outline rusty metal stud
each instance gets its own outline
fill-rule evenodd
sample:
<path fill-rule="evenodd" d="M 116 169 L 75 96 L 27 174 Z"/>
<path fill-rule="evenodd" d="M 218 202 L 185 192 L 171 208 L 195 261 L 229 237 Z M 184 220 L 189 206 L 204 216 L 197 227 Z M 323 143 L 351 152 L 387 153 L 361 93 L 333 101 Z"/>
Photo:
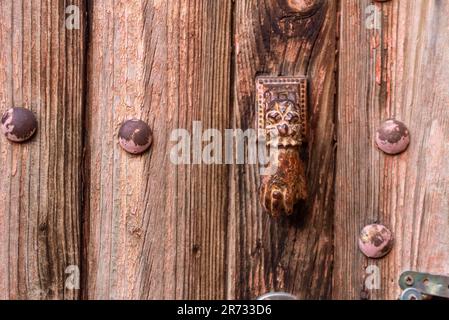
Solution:
<path fill-rule="evenodd" d="M 410 143 L 410 133 L 405 124 L 397 120 L 393 119 L 389 119 L 384 122 L 376 132 L 376 143 L 379 149 L 386 153 L 386 154 L 395 155 L 399 154 L 405 151 L 408 147 Z"/>
<path fill-rule="evenodd" d="M 382 225 L 376 224 L 372 224 L 364 227 L 361 232 L 358 243 L 360 249 L 364 255 L 370 258 L 381 258 L 388 254 L 392 250 L 394 242 L 394 238 L 392 233 L 389 229 Z"/>
<path fill-rule="evenodd" d="M 152 132 L 148 124 L 141 120 L 136 119 L 132 119 L 124 122 L 121 127 L 118 134 L 120 146 L 129 153 L 134 154 L 140 154 L 144 152 L 151 146 L 152 142 Z"/>
<path fill-rule="evenodd" d="M 1 129 L 6 138 L 11 141 L 20 143 L 28 140 L 34 135 L 37 130 L 38 123 L 36 118 L 33 112 L 28 109 L 20 107 L 15 107 L 6 111 L 3 115 L 1 121 Z"/>
<path fill-rule="evenodd" d="M 284 292 L 271 292 L 266 294 L 265 294 L 257 298 L 257 300 L 297 300 L 299 299 L 295 296 L 291 294 Z"/>

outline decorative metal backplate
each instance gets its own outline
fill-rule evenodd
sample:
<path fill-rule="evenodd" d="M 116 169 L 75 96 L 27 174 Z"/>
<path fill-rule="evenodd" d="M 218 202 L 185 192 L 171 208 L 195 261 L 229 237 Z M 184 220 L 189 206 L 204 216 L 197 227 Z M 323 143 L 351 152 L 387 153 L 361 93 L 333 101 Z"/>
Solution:
<path fill-rule="evenodd" d="M 291 146 L 299 146 L 306 141 L 307 133 L 307 79 L 304 77 L 283 77 L 261 76 L 256 79 L 258 115 L 258 125 L 259 137 L 264 137 L 268 145 L 274 145 L 286 147 Z"/>

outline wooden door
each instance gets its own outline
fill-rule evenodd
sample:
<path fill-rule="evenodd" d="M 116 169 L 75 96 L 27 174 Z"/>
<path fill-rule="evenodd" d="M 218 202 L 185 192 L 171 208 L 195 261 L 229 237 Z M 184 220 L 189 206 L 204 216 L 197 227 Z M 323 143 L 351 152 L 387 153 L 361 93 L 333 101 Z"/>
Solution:
<path fill-rule="evenodd" d="M 448 137 L 449 95 L 449 72 L 446 67 L 449 57 L 444 39 L 449 35 L 448 22 L 444 17 L 449 11 L 449 3 L 445 1 L 420 0 L 414 1 L 398 1 L 393 0 L 371 7 L 371 1 L 342 1 L 339 60 L 338 137 L 335 195 L 335 228 L 340 231 L 335 233 L 333 298 L 346 298 L 397 299 L 400 292 L 397 282 L 402 271 L 411 270 L 445 275 L 449 274 L 449 210 L 447 206 L 449 155 Z M 358 230 L 364 225 L 376 221 L 388 225 L 395 234 L 396 243 L 392 252 L 387 258 L 375 261 L 365 259 L 358 251 L 354 239 Z M 381 121 L 392 117 L 404 121 L 410 130 L 412 142 L 406 153 L 393 157 L 384 155 L 374 148 L 373 137 Z M 378 290 L 365 290 L 364 283 L 365 270 L 368 265 L 377 265 L 382 281 Z M 379 17 L 373 26 L 365 17 L 374 13 Z"/>
<path fill-rule="evenodd" d="M 37 115 L 39 126 L 36 136 L 25 144 L 14 144 L 0 138 L 0 299 L 251 299 L 270 291 L 287 291 L 302 299 L 396 299 L 400 292 L 397 282 L 402 271 L 412 270 L 442 274 L 449 274 L 449 213 L 447 196 L 449 183 L 448 107 L 449 54 L 445 53 L 449 6 L 443 0 L 392 0 L 380 3 L 367 0 L 100 0 L 4 1 L 0 1 L 0 103 L 2 112 L 13 106 L 25 106 Z M 255 78 L 260 75 L 283 76 L 308 76 L 309 143 L 307 147 L 309 196 L 292 217 L 275 220 L 263 212 L 258 200 L 259 168 L 254 164 L 198 162 L 176 165 L 171 161 L 174 130 L 184 129 L 192 135 L 200 123 L 200 135 L 210 128 L 224 134 L 226 129 L 245 130 L 256 127 Z M 357 238 L 362 226 L 376 221 L 389 226 L 397 238 L 393 251 L 382 260 L 367 259 L 357 249 Z M 396 157 L 386 156 L 375 147 L 373 136 L 382 120 L 393 117 L 406 122 L 413 138 L 408 151 Z M 153 130 L 154 142 L 149 152 L 134 157 L 121 149 L 116 135 L 123 121 L 134 116 L 147 122 Z M 380 287 L 366 287 L 367 270 L 374 265 L 380 274 Z"/>

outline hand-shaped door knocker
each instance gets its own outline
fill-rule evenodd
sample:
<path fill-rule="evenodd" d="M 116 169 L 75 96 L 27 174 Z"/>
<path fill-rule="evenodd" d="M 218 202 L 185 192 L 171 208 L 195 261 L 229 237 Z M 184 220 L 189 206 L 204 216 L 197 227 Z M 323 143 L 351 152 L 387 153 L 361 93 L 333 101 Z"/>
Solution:
<path fill-rule="evenodd" d="M 299 201 L 307 198 L 306 166 L 300 155 L 300 148 L 305 143 L 307 135 L 307 79 L 303 77 L 263 77 L 256 78 L 258 117 L 258 131 L 259 139 L 263 139 L 270 155 L 270 162 L 266 171 L 262 176 L 260 191 L 260 198 L 263 208 L 275 218 L 283 214 L 291 216 L 295 204 Z"/>

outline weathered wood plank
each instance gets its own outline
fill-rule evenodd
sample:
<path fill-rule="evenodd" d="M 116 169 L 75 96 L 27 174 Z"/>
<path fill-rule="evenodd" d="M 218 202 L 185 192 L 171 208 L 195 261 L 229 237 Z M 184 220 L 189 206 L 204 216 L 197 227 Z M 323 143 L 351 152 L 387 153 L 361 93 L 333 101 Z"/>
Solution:
<path fill-rule="evenodd" d="M 381 15 L 381 29 L 367 29 L 366 19 L 373 13 L 371 1 L 342 1 L 341 12 L 341 24 L 338 131 L 338 162 L 336 174 L 336 198 L 335 241 L 334 298 L 353 299 L 365 298 L 376 299 L 396 299 L 400 292 L 397 282 L 402 271 L 411 270 L 441 274 L 449 274 L 449 209 L 447 196 L 449 185 L 449 121 L 449 79 L 447 42 L 439 40 L 449 37 L 449 3 L 445 1 L 423 0 L 392 1 L 376 5 Z M 367 260 L 357 249 L 357 236 L 362 226 L 376 221 L 388 225 L 396 235 L 396 244 L 391 254 L 379 261 Z M 386 156 L 376 149 L 373 138 L 378 125 L 384 120 L 391 117 L 404 121 L 411 132 L 412 142 L 408 151 L 400 156 Z M 378 290 L 368 290 L 364 287 L 365 269 L 369 265 L 379 266 L 381 285 Z"/>
<path fill-rule="evenodd" d="M 235 60 L 236 66 L 233 126 L 244 130 L 255 127 L 256 112 L 255 105 L 255 77 L 260 74 L 293 76 L 304 75 L 309 77 L 309 96 L 310 134 L 307 155 L 309 159 L 307 171 L 310 197 L 299 208 L 291 219 L 272 220 L 268 215 L 262 212 L 258 199 L 259 169 L 256 165 L 233 165 L 230 198 L 231 207 L 229 224 L 228 281 L 228 298 L 253 298 L 272 290 L 281 290 L 290 292 L 302 299 L 310 298 L 321 299 L 329 298 L 331 294 L 333 202 L 334 164 L 335 159 L 334 144 L 334 110 L 337 21 L 337 1 L 283 1 L 241 0 L 236 2 L 235 41 Z"/>
<path fill-rule="evenodd" d="M 202 121 L 203 129 L 212 128 L 222 130 L 228 126 L 230 110 L 231 31 L 232 1 L 165 1 L 156 0 L 134 1 L 93 1 L 91 9 L 91 40 L 89 54 L 89 91 L 88 102 L 89 118 L 87 164 L 91 168 L 88 174 L 90 189 L 86 193 L 90 198 L 85 225 L 87 255 L 85 296 L 89 298 L 198 299 L 225 297 L 226 279 L 225 275 L 228 168 L 222 165 L 174 165 L 170 160 L 170 153 L 176 143 L 169 141 L 173 129 L 183 128 L 192 133 L 193 120 Z M 139 156 L 130 156 L 120 149 L 116 135 L 121 122 L 128 117 L 137 117 L 149 122 L 154 132 L 154 142 L 150 153 Z"/>
<path fill-rule="evenodd" d="M 0 137 L 0 161 L 2 168 L 0 179 L 0 299 L 77 299 L 80 292 L 64 285 L 69 274 L 65 274 L 66 268 L 72 265 L 76 267 L 67 269 L 76 277 L 80 259 L 80 199 L 81 181 L 80 168 L 82 156 L 82 113 L 84 61 L 84 21 L 81 15 L 79 28 L 72 24 L 75 20 L 68 21 L 75 29 L 66 29 L 66 1 L 0 1 L 0 113 L 14 106 L 22 106 L 30 109 L 36 114 L 39 125 L 37 134 L 31 141 L 21 145 L 9 143 L 4 137 Z M 84 0 L 75 0 L 70 3 L 75 5 L 82 16 L 84 10 Z"/>

